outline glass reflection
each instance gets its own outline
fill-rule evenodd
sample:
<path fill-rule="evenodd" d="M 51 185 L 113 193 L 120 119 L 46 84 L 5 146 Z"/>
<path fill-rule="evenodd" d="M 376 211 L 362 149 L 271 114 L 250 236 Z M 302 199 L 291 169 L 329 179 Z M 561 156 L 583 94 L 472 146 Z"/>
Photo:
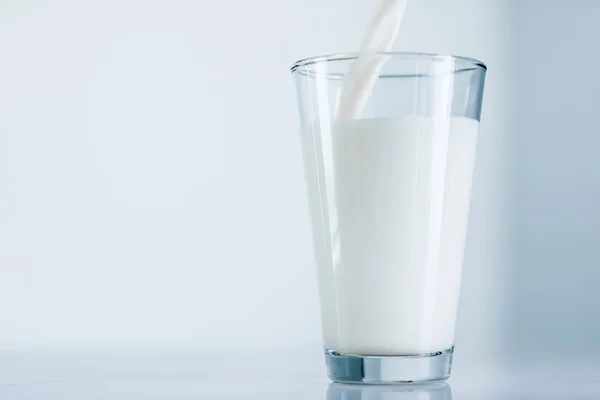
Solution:
<path fill-rule="evenodd" d="M 348 385 L 333 383 L 329 385 L 327 392 L 327 400 L 452 400 L 451 387 L 445 383 L 423 384 L 413 385 L 390 385 L 370 386 Z"/>

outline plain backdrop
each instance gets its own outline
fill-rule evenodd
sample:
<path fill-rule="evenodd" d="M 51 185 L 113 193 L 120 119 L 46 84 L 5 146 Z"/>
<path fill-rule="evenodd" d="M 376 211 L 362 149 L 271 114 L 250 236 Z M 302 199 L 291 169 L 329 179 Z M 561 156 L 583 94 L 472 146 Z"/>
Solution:
<path fill-rule="evenodd" d="M 371 0 L 87 1 L 4 0 L 0 4 L 0 313 L 0 349 L 185 349 L 219 351 L 320 351 L 321 344 L 316 283 L 301 162 L 296 98 L 288 67 L 299 57 L 356 50 L 375 2 Z M 598 352 L 598 245 L 600 176 L 597 158 L 600 143 L 593 124 L 600 79 L 588 67 L 598 64 L 600 1 L 416 0 L 409 2 L 406 21 L 394 49 L 457 54 L 482 59 L 489 67 L 484 103 L 457 336 L 457 363 L 543 359 L 558 347 L 557 357 Z"/>
<path fill-rule="evenodd" d="M 514 242 L 515 263 L 511 265 L 509 303 L 511 314 L 511 336 L 512 349 L 528 359 L 546 362 L 559 359 L 569 362 L 584 361 L 597 364 L 600 352 L 600 130 L 595 122 L 600 110 L 600 77 L 593 66 L 600 64 L 600 1 L 528 1 L 519 4 L 516 15 L 520 42 L 514 54 L 520 69 L 515 81 L 518 85 L 515 153 L 518 167 L 514 179 L 516 190 Z M 530 21 L 536 21 L 533 30 Z"/>

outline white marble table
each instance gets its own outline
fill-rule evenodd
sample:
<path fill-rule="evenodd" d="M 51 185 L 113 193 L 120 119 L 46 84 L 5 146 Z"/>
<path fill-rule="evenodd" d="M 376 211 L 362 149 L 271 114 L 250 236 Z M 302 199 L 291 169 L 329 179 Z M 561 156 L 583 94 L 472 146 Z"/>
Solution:
<path fill-rule="evenodd" d="M 540 399 L 583 400 L 600 399 L 600 366 L 522 366 L 502 369 L 479 366 L 455 368 L 452 378 L 447 384 L 416 386 L 348 386 L 333 384 L 324 375 L 323 364 L 320 357 L 299 355 L 283 359 L 280 355 L 248 354 L 244 355 L 166 354 L 116 353 L 106 354 L 13 352 L 0 354 L 0 400 L 42 399 L 46 400 L 95 399 L 133 400 L 142 399 L 305 399 L 342 400 L 472 400 L 476 399 L 529 400 Z"/>

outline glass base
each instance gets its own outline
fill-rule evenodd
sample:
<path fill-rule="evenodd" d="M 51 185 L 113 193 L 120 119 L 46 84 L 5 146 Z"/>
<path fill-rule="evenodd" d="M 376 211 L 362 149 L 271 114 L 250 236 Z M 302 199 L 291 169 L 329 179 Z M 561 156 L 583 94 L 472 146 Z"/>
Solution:
<path fill-rule="evenodd" d="M 325 349 L 325 354 L 328 377 L 335 382 L 348 383 L 381 384 L 414 383 L 444 381 L 450 376 L 452 363 L 453 347 L 444 351 L 429 354 L 402 356 L 366 356 L 343 354 L 330 350 Z"/>

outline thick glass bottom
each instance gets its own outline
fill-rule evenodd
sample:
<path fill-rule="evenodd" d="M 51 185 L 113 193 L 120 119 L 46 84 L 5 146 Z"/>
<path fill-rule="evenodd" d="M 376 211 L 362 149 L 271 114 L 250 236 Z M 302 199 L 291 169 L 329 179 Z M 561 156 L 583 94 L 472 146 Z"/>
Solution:
<path fill-rule="evenodd" d="M 444 351 L 428 354 L 401 356 L 366 356 L 342 354 L 332 350 L 325 349 L 325 354 L 328 377 L 335 382 L 348 383 L 381 384 L 414 383 L 445 381 L 450 376 L 453 356 L 453 348 Z"/>

